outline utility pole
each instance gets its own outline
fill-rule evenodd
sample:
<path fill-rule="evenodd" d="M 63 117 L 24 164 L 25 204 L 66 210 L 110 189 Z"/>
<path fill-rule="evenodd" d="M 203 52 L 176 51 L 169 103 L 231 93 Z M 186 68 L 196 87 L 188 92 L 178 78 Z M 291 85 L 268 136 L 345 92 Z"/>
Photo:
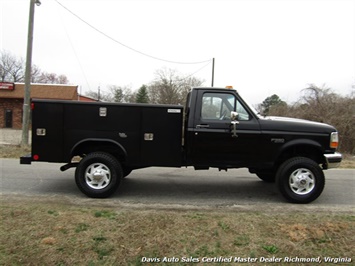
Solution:
<path fill-rule="evenodd" d="M 30 103 L 30 94 L 31 72 L 32 52 L 33 36 L 34 20 L 34 16 L 35 4 L 38 6 L 42 3 L 38 0 L 30 0 L 30 4 L 29 19 L 28 28 L 27 51 L 26 57 L 25 80 L 25 84 L 24 99 L 23 110 L 22 133 L 22 137 L 21 146 L 23 147 L 29 145 L 29 137 Z"/>
<path fill-rule="evenodd" d="M 215 86 L 214 85 L 214 72 L 215 62 L 215 58 L 213 58 L 212 61 L 212 78 L 211 87 Z"/>

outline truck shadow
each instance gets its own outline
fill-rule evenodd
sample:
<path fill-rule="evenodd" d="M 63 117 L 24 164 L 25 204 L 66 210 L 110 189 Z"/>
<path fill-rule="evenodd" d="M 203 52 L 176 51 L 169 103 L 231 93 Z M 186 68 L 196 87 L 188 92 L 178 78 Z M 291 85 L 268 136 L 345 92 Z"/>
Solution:
<path fill-rule="evenodd" d="M 266 183 L 256 178 L 244 177 L 208 179 L 204 181 L 187 178 L 182 176 L 174 178 L 157 177 L 153 178 L 147 178 L 133 175 L 124 179 L 116 193 L 110 198 L 115 198 L 123 200 L 127 200 L 137 202 L 150 202 L 176 204 L 208 204 L 245 203 L 258 202 L 263 203 L 268 202 L 270 203 L 283 201 L 274 184 Z"/>
<path fill-rule="evenodd" d="M 275 184 L 266 183 L 262 181 L 255 176 L 248 174 L 238 176 L 216 173 L 216 176 L 197 176 L 187 173 L 177 174 L 176 172 L 170 173 L 145 173 L 137 171 L 125 178 L 121 183 L 118 189 L 109 199 L 114 201 L 153 204 L 184 204 L 201 205 L 238 204 L 277 203 L 284 202 L 284 200 L 279 194 Z M 74 197 L 87 198 L 77 187 L 73 175 L 75 174 L 70 172 L 66 172 L 47 179 L 43 179 L 29 190 L 31 194 Z"/>

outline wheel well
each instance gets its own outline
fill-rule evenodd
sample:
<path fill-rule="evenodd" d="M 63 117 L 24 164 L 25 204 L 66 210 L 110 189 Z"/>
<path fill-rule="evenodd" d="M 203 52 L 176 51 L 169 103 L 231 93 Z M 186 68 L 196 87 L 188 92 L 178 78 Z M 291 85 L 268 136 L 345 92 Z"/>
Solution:
<path fill-rule="evenodd" d="M 283 151 L 282 152 L 278 157 L 277 161 L 276 162 L 276 167 L 277 167 L 287 160 L 293 157 L 305 157 L 313 160 L 319 164 L 325 163 L 324 162 L 324 160 L 322 152 L 319 148 L 314 146 L 308 145 L 297 145 L 295 146 L 289 147 Z"/>
<path fill-rule="evenodd" d="M 88 154 L 94 152 L 105 152 L 110 154 L 117 158 L 120 162 L 124 162 L 126 159 L 127 154 L 126 151 L 123 146 L 116 142 L 111 140 L 99 140 L 95 139 L 97 140 L 84 140 L 76 144 L 73 148 L 71 152 L 71 157 L 78 156 L 83 157 Z"/>

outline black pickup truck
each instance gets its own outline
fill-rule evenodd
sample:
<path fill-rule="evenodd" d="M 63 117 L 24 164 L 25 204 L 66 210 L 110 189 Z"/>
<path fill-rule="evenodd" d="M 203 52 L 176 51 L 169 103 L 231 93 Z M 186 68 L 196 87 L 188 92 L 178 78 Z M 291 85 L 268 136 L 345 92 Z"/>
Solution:
<path fill-rule="evenodd" d="M 240 96 L 235 89 L 211 88 L 193 88 L 188 96 L 185 108 L 179 105 L 124 104 L 98 102 L 89 103 L 70 101 L 33 100 L 31 104 L 32 114 L 32 154 L 21 157 L 20 163 L 29 164 L 34 161 L 67 163 L 60 168 L 63 171 L 76 166 L 75 176 L 76 184 L 83 193 L 90 197 L 107 197 L 116 191 L 122 179 L 133 170 L 152 166 L 163 167 L 181 167 L 193 166 L 196 170 L 214 168 L 222 170 L 245 167 L 266 182 L 275 182 L 279 190 L 288 201 L 298 203 L 307 203 L 313 201 L 322 193 L 325 183 L 324 170 L 339 166 L 342 159 L 341 154 L 336 152 L 338 144 L 338 133 L 335 128 L 329 125 L 297 119 L 276 117 L 263 117 L 256 113 Z"/>

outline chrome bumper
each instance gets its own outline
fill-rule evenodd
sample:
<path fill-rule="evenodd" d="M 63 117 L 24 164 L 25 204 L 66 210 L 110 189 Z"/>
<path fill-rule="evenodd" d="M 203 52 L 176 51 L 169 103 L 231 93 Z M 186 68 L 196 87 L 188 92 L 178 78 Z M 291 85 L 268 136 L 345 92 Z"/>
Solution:
<path fill-rule="evenodd" d="M 342 160 L 342 154 L 336 152 L 332 154 L 324 154 L 325 162 L 325 164 L 323 166 L 324 169 L 328 169 L 335 168 L 339 167 Z"/>

